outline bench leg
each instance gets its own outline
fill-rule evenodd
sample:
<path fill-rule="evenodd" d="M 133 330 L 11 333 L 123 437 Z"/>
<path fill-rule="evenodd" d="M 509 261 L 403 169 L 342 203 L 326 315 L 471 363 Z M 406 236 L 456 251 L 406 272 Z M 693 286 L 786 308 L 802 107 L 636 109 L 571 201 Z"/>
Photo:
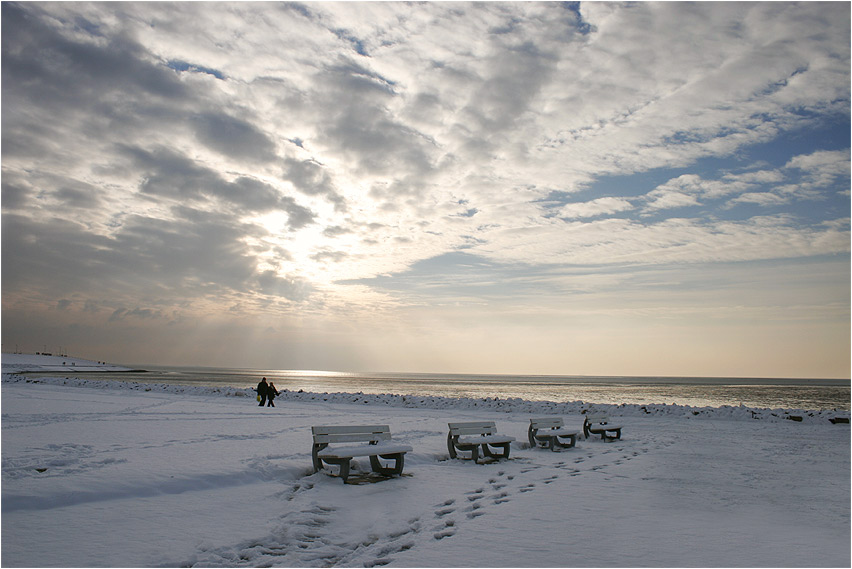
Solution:
<path fill-rule="evenodd" d="M 480 456 L 479 447 L 481 445 L 463 445 L 458 447 L 458 451 L 471 453 L 470 459 L 475 462 L 478 462 Z M 454 458 L 465 459 L 466 457 L 459 455 L 457 451 L 454 448 L 451 457 Z"/>
<path fill-rule="evenodd" d="M 569 440 L 568 442 L 564 442 L 555 437 L 553 440 L 554 444 L 551 448 L 551 450 L 556 450 L 554 447 L 557 445 L 562 448 L 570 448 L 575 447 L 577 435 L 568 435 Z"/>
<path fill-rule="evenodd" d="M 314 474 L 318 472 L 323 469 L 323 464 L 322 459 L 318 457 L 318 452 L 322 450 L 329 445 L 326 443 L 318 443 L 313 445 L 312 450 L 312 461 L 314 470 Z"/>
<path fill-rule="evenodd" d="M 618 429 L 610 431 L 605 431 L 601 434 L 606 440 L 611 441 L 617 440 L 621 438 L 621 429 Z M 610 435 L 609 433 L 614 433 L 614 435 Z"/>
<path fill-rule="evenodd" d="M 341 459 L 339 463 L 340 469 L 339 477 L 343 480 L 344 484 L 346 483 L 350 473 L 350 459 Z"/>
<path fill-rule="evenodd" d="M 479 457 L 479 445 L 462 445 L 458 446 L 456 445 L 458 437 L 454 437 L 450 434 L 448 434 L 447 443 L 450 459 L 463 458 L 458 456 L 458 451 L 471 451 L 471 459 L 475 462 L 477 462 Z"/>
<path fill-rule="evenodd" d="M 339 466 L 339 476 L 345 483 L 350 473 L 350 458 L 326 458 L 325 461 L 330 464 L 334 464 Z M 322 464 L 322 459 L 318 459 L 319 463 Z"/>
<path fill-rule="evenodd" d="M 372 471 L 387 476 L 397 475 L 401 474 L 404 466 L 404 453 L 397 453 L 399 454 L 380 455 L 378 456 L 374 455 L 369 456 Z M 379 456 L 383 459 L 390 460 L 394 460 L 394 465 L 387 467 L 383 466 L 378 459 Z"/>
<path fill-rule="evenodd" d="M 540 438 L 535 438 L 531 439 L 531 443 L 533 448 L 538 448 L 555 450 L 554 447 L 554 437 L 543 435 L 539 435 Z"/>
<path fill-rule="evenodd" d="M 531 448 L 537 448 L 538 445 L 535 436 L 538 430 L 539 429 L 533 429 L 531 425 L 528 429 L 528 438 Z"/>
<path fill-rule="evenodd" d="M 502 453 L 496 453 L 490 448 L 488 444 L 483 444 L 482 447 L 484 455 L 491 458 L 500 459 L 509 457 L 510 447 L 510 443 L 499 443 L 492 446 L 503 448 Z"/>

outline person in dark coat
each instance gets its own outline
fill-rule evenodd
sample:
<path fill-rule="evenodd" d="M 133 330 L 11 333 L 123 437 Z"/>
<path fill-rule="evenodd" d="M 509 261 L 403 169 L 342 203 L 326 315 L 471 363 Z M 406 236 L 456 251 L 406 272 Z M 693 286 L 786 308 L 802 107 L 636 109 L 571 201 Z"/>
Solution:
<path fill-rule="evenodd" d="M 273 399 L 280 393 L 275 389 L 274 383 L 270 382 L 267 388 L 267 394 L 268 402 L 267 406 L 274 407 Z"/>
<path fill-rule="evenodd" d="M 256 390 L 260 398 L 259 406 L 264 406 L 268 395 L 269 386 L 266 381 L 264 376 L 257 386 Z"/>

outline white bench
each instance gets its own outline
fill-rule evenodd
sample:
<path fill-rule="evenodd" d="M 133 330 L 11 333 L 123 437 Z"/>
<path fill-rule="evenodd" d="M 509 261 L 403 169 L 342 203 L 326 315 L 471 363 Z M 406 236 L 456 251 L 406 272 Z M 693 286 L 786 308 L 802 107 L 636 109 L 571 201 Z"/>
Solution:
<path fill-rule="evenodd" d="M 398 475 L 402 473 L 405 453 L 413 449 L 408 445 L 392 443 L 389 425 L 369 425 L 367 426 L 312 426 L 313 441 L 312 456 L 315 473 L 323 469 L 323 462 L 339 465 L 339 477 L 346 483 L 350 473 L 350 462 L 353 457 L 368 456 L 373 471 L 386 476 Z M 368 443 L 358 445 L 329 448 L 329 445 L 339 443 Z M 379 458 L 395 461 L 392 466 L 383 466 Z"/>
<path fill-rule="evenodd" d="M 600 435 L 602 440 L 607 441 L 612 441 L 621 438 L 621 431 L 623 427 L 619 425 L 613 425 L 609 424 L 608 416 L 604 414 L 593 414 L 586 415 L 583 427 L 585 437 L 589 438 L 590 434 L 596 434 Z"/>
<path fill-rule="evenodd" d="M 478 462 L 481 448 L 483 457 L 498 459 L 509 457 L 511 442 L 515 441 L 514 437 L 496 434 L 496 427 L 494 421 L 472 422 L 448 423 L 449 429 L 447 440 L 448 449 L 451 458 L 457 458 L 457 451 L 471 452 L 471 458 L 474 462 Z M 499 453 L 494 451 L 491 447 L 498 447 L 503 450 Z"/>
<path fill-rule="evenodd" d="M 575 446 L 579 434 L 578 431 L 571 431 L 563 428 L 564 425 L 562 417 L 547 417 L 545 418 L 534 418 L 530 419 L 530 425 L 528 431 L 528 436 L 531 447 L 535 448 L 540 445 L 544 448 L 550 448 L 553 452 L 560 448 L 571 448 Z"/>

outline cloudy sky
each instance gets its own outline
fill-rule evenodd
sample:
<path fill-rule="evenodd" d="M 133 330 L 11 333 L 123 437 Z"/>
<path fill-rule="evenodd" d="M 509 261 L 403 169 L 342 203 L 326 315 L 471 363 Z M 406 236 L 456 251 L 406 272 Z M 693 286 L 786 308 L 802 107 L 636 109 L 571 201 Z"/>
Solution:
<path fill-rule="evenodd" d="M 363 371 L 424 371 L 549 374 L 850 377 L 850 8 L 848 3 L 462 3 L 2 3 L 2 351 L 57 351 L 121 363 Z"/>

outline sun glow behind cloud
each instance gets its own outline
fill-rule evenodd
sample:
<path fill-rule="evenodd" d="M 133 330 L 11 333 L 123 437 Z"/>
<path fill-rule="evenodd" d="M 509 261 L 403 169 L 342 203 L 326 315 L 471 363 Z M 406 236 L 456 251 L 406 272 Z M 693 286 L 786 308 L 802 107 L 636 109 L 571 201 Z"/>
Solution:
<path fill-rule="evenodd" d="M 3 343 L 75 345 L 97 359 L 271 367 L 543 373 L 848 375 L 849 129 L 849 17 L 838 3 L 477 3 L 140 4 L 3 4 Z"/>

